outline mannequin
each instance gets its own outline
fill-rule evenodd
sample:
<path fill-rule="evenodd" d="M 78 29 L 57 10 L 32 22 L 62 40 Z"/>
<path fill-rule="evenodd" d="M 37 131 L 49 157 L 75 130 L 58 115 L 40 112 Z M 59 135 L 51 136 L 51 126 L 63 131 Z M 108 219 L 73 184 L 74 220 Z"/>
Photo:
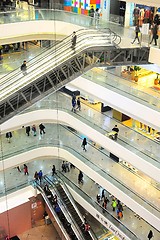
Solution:
<path fill-rule="evenodd" d="M 144 23 L 149 23 L 150 16 L 151 14 L 151 10 L 147 9 L 145 9 L 144 16 Z"/>
<path fill-rule="evenodd" d="M 144 12 L 145 12 L 143 8 L 141 9 L 140 9 L 139 22 L 139 26 L 142 26 L 144 19 Z"/>
<path fill-rule="evenodd" d="M 136 7 L 133 12 L 134 21 L 134 25 L 135 27 L 138 23 L 140 11 L 141 10 L 137 7 Z"/>

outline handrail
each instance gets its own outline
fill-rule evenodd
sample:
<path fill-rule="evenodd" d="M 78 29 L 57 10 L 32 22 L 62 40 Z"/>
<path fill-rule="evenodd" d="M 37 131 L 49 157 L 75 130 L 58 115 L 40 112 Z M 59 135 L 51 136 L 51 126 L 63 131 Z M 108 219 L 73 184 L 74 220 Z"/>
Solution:
<path fill-rule="evenodd" d="M 68 221 L 69 221 L 72 227 L 74 232 L 78 239 L 79 239 L 79 237 L 83 240 L 85 240 L 80 229 L 77 225 L 75 221 L 72 217 L 63 201 L 60 196 L 55 186 L 53 189 L 53 185 L 44 177 L 44 178 L 48 185 L 49 183 L 51 188 L 50 190 L 52 194 L 53 190 L 54 191 L 58 197 L 58 204 L 60 207 L 67 220 Z M 46 195 L 43 189 L 40 184 L 36 181 L 35 182 L 35 183 L 39 190 L 45 195 Z"/>
<path fill-rule="evenodd" d="M 94 122 L 93 122 L 91 117 L 87 115 L 83 115 L 86 113 L 84 112 L 80 112 L 82 113 L 77 112 L 76 114 L 72 114 L 70 110 L 66 107 L 60 105 L 60 103 L 59 102 L 57 107 L 57 105 L 54 105 L 53 101 L 51 105 L 49 100 L 48 103 L 48 104 L 44 106 L 43 103 L 43 99 L 42 102 L 42 108 L 39 104 L 38 107 L 33 110 L 31 107 L 31 109 L 27 109 L 20 113 L 23 114 L 28 112 L 37 111 L 41 109 L 41 108 L 46 109 L 48 109 L 61 110 L 70 114 L 84 122 L 85 122 L 90 125 L 93 124 L 94 128 L 95 128 L 103 134 L 106 134 L 110 132 L 112 130 L 107 127 L 104 129 L 99 125 Z M 140 150 L 139 147 L 139 145 L 135 143 L 131 140 L 126 136 L 122 136 L 121 132 L 120 131 L 118 139 L 118 143 L 123 146 L 123 144 L 128 147 L 132 149 L 132 151 L 136 151 L 138 156 L 139 155 L 142 154 L 141 156 L 142 158 L 142 155 L 145 156 L 155 162 L 152 163 L 155 164 L 158 166 L 160 162 L 160 157 L 153 152 L 150 152 L 147 145 L 145 149 L 145 146 L 140 146 Z M 153 143 L 158 147 L 159 145 L 160 144 L 151 139 L 147 139 L 147 137 L 143 136 L 149 143 L 153 144 Z M 115 119 L 113 120 L 118 123 L 119 127 L 125 127 L 126 129 L 126 131 L 131 129 L 129 127 L 125 126 L 120 122 Z M 137 136 L 142 136 L 142 134 L 137 132 L 133 129 L 131 130 L 135 133 L 136 133 Z M 110 119 L 114 119 L 112 117 L 108 116 L 106 116 Z M 148 159 L 145 160 L 148 161 Z"/>
<path fill-rule="evenodd" d="M 107 216 L 104 216 L 108 219 L 123 232 L 126 234 L 126 231 L 132 234 L 132 240 L 135 239 L 139 239 L 135 233 L 133 232 L 123 224 L 120 220 L 116 218 L 112 215 L 110 213 L 107 209 L 105 209 L 100 205 L 91 197 L 79 187 L 70 179 L 68 179 L 66 175 L 62 174 L 59 170 L 57 170 L 57 174 L 60 179 L 64 182 L 64 178 L 65 180 L 65 184 L 67 184 L 73 188 L 73 189 L 76 189 L 76 192 L 82 194 L 78 194 L 82 197 L 90 204 L 92 203 L 92 207 L 93 205 L 97 210 L 98 208 L 100 213 Z M 129 236 L 128 234 L 127 236 Z M 74 185 L 74 188 L 73 187 Z"/>
<path fill-rule="evenodd" d="M 83 224 L 84 220 L 79 210 L 75 204 L 75 202 L 66 185 L 62 180 L 63 179 L 57 178 L 57 176 L 53 179 L 61 185 L 63 182 L 63 186 L 62 188 L 64 189 L 65 193 L 69 199 L 71 203 L 75 209 L 75 210 L 82 222 Z M 44 178 L 46 180 L 56 188 L 56 183 L 52 180 L 49 178 L 49 175 L 45 175 Z M 93 231 L 92 227 L 91 226 L 89 233 L 91 236 L 93 240 L 96 240 L 97 238 L 94 232 Z M 58 169 L 57 171 L 59 172 Z"/>
<path fill-rule="evenodd" d="M 88 163 L 94 166 L 94 168 L 97 168 L 97 172 L 101 171 L 104 175 L 105 173 L 105 179 L 107 176 L 110 180 L 111 183 L 113 180 L 115 187 L 116 185 L 119 189 L 119 184 L 122 188 L 124 192 L 125 189 L 127 192 L 126 194 L 132 193 L 133 194 L 137 197 L 135 198 L 139 198 L 139 201 L 143 200 L 144 204 L 148 204 L 148 207 L 155 211 L 160 212 L 160 209 L 156 206 L 143 197 L 139 194 L 135 192 L 134 191 L 134 190 L 129 187 L 124 183 L 122 182 L 117 178 L 110 173 L 106 172 L 104 169 L 97 165 L 93 162 L 91 162 L 88 158 L 77 151 L 73 148 L 69 146 L 63 145 L 64 146 L 58 145 L 53 145 L 53 141 L 49 142 L 49 141 L 46 143 L 42 143 L 37 145 L 33 145 L 29 147 L 25 148 L 26 151 L 30 151 L 37 148 L 49 146 L 54 147 L 52 146 L 64 149 L 70 152 L 78 158 L 82 160 L 85 164 Z M 20 149 L 17 153 L 18 154 L 24 153 L 24 149 Z M 89 143 L 88 143 L 88 144 L 92 145 Z M 106 154 L 105 157 L 107 157 Z M 137 201 L 136 199 L 135 201 Z"/>
<path fill-rule="evenodd" d="M 33 180 L 33 181 L 35 184 L 35 185 L 37 188 L 41 193 L 49 208 L 49 209 L 54 217 L 54 218 L 59 226 L 63 234 L 67 240 L 71 240 L 71 239 L 67 232 L 62 223 L 55 212 L 54 210 L 53 212 L 53 208 L 51 204 L 43 190 L 40 185 L 38 185 L 36 181 Z"/>

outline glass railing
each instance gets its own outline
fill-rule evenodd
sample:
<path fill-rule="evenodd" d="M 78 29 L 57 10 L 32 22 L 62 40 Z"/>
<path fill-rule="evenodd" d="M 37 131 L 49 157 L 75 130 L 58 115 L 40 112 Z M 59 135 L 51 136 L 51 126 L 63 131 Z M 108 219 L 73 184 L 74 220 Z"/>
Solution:
<path fill-rule="evenodd" d="M 83 75 L 83 77 L 98 84 L 115 92 L 122 94 L 127 97 L 131 99 L 157 111 L 160 111 L 160 95 L 158 96 L 157 94 L 156 96 L 146 93 L 145 92 L 138 89 L 137 88 L 137 84 L 132 82 L 129 84 L 128 85 L 129 81 L 126 80 L 121 77 L 119 77 L 115 74 L 107 72 L 107 76 L 104 76 L 103 69 L 100 73 L 100 71 L 96 72 L 91 70 L 89 71 Z M 154 91 L 151 92 L 154 94 Z"/>
<path fill-rule="evenodd" d="M 119 220 L 112 215 L 110 213 L 107 209 L 103 210 L 105 209 L 101 206 L 91 197 L 79 187 L 70 179 L 66 178 L 68 177 L 62 174 L 62 173 L 58 171 L 57 173 L 58 177 L 68 185 L 78 194 L 96 210 L 102 214 L 108 220 L 121 231 L 128 237 L 133 240 L 135 239 L 139 239 L 134 232 L 133 232 Z"/>
<path fill-rule="evenodd" d="M 87 159 L 84 154 L 80 153 L 73 148 L 73 142 L 76 141 L 80 137 L 64 128 L 64 127 L 59 126 L 58 129 L 58 139 L 63 139 L 65 135 L 66 136 L 71 140 L 69 141 L 68 139 L 68 146 L 64 145 L 62 144 L 64 143 L 59 143 L 59 145 L 54 145 L 54 141 L 47 138 L 47 140 L 43 139 L 43 143 L 40 141 L 36 143 L 38 144 L 30 143 L 30 147 L 23 144 L 23 148 L 21 150 L 15 151 L 11 153 L 4 153 L 3 151 L 3 160 L 13 156 L 39 148 L 44 147 L 60 147 L 68 151 L 83 162 L 84 163 L 93 170 L 101 175 L 101 177 L 102 177 L 115 186 L 128 196 L 138 203 L 154 215 L 159 217 L 160 210 L 156 202 L 152 203 L 147 199 L 145 199 L 145 195 L 144 193 L 141 197 L 139 193 L 138 195 L 137 189 L 132 190 L 130 186 L 129 188 L 125 183 L 120 181 L 116 175 L 116 177 L 112 175 L 112 169 L 109 170 L 108 165 L 106 165 L 109 172 L 109 173 L 105 171 L 102 167 L 97 161 L 93 162 L 93 160 L 92 156 L 87 156 Z M 100 159 L 103 158 L 107 159 L 109 157 L 101 151 L 99 149 L 98 154 Z M 95 149 L 97 155 L 97 149 L 93 147 L 93 149 Z M 55 131 L 54 135 L 57 136 Z"/>
<path fill-rule="evenodd" d="M 34 187 L 33 181 L 30 179 L 28 179 L 24 181 L 17 181 L 19 182 L 15 181 L 16 182 L 12 181 L 12 185 L 11 183 L 10 187 L 5 186 L 4 188 L 2 187 L 1 186 L 0 193 L 0 198 L 4 196 L 8 195 L 16 191 L 24 188 L 31 185 Z"/>
<path fill-rule="evenodd" d="M 120 131 L 117 142 L 122 146 L 128 149 L 148 162 L 149 162 L 159 168 L 160 164 L 160 160 L 159 153 L 156 148 L 159 148 L 159 143 L 155 142 L 155 141 L 150 139 L 135 131 L 135 130 L 123 125 L 122 123 L 118 122 L 117 122 L 120 129 L 123 128 L 125 133 L 123 136 Z M 89 113 L 85 111 L 78 112 L 75 114 L 70 111 L 71 101 L 70 99 L 61 94 L 58 94 L 58 105 L 57 107 L 57 102 L 56 95 L 53 94 L 46 98 L 45 99 L 40 101 L 29 108 L 22 112 L 22 114 L 25 113 L 37 110 L 48 109 L 52 109 L 56 110 L 57 109 L 65 112 L 68 113 L 96 130 L 104 135 L 108 136 L 107 135 L 111 130 L 112 129 L 104 125 L 102 128 L 101 118 L 93 117 L 95 116 L 91 114 L 87 114 Z M 127 133 L 132 131 L 132 133 L 136 134 L 137 138 L 143 138 L 144 140 L 139 146 L 139 142 L 133 141 L 133 137 L 132 134 L 127 134 Z M 107 115 L 108 119 L 113 120 L 113 118 Z M 152 148 L 148 148 L 148 145 L 152 146 Z M 102 115 L 102 112 L 98 114 Z M 115 118 L 114 121 L 116 122 Z"/>

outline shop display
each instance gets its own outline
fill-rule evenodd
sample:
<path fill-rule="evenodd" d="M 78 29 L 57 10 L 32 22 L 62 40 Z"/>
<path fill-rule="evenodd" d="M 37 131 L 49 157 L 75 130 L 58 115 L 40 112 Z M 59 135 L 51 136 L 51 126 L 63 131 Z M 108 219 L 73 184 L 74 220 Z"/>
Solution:
<path fill-rule="evenodd" d="M 155 8 L 142 5 L 139 5 L 137 4 L 134 9 L 133 12 L 133 23 L 135 27 L 137 25 L 141 27 L 143 23 L 147 23 L 151 24 L 153 23 L 154 15 L 154 9 Z M 157 20 L 157 17 L 156 18 Z"/>

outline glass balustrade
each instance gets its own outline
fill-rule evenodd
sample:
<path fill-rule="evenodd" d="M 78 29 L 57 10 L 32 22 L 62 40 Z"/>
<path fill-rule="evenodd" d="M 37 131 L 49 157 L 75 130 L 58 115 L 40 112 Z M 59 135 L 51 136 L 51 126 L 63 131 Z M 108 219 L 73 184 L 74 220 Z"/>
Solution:
<path fill-rule="evenodd" d="M 2 145 L 3 153 L 3 160 L 4 160 L 13 156 L 33 150 L 38 148 L 50 146 L 51 147 L 55 146 L 60 147 L 68 151 L 72 154 L 79 159 L 93 170 L 98 173 L 105 179 L 111 183 L 119 189 L 128 196 L 130 197 L 137 202 L 142 206 L 143 206 L 156 216 L 159 216 L 160 214 L 159 212 L 160 210 L 156 202 L 152 202 L 152 203 L 147 199 L 145 199 L 145 193 L 141 197 L 137 190 L 139 189 L 132 189 L 129 187 L 123 182 L 119 181 L 118 176 L 113 176 L 111 172 L 112 172 L 112 166 L 110 170 L 109 171 L 110 166 L 109 162 L 112 162 L 106 154 L 99 150 L 97 154 L 97 149 L 92 146 L 91 145 L 92 151 L 95 151 L 95 154 L 99 156 L 98 158 L 100 159 L 104 159 L 108 160 L 106 163 L 107 171 L 104 171 L 104 169 L 99 162 L 95 160 L 93 163 L 93 158 L 94 157 L 90 156 L 85 157 L 85 155 L 75 150 L 74 145 L 75 142 L 80 141 L 80 136 L 69 131 L 66 127 L 61 126 L 57 125 L 59 126 L 52 126 L 52 130 L 54 133 L 51 132 L 47 133 L 48 137 L 38 141 L 34 144 L 32 140 L 29 144 L 24 142 L 20 150 L 18 146 L 14 146 L 14 148 L 8 149 L 6 145 L 4 144 Z M 58 145 L 54 144 L 57 140 L 55 139 L 60 139 Z M 67 142 L 67 145 L 64 143 Z"/>
<path fill-rule="evenodd" d="M 101 119 L 101 115 L 98 119 L 91 111 L 89 115 L 87 111 L 82 111 L 75 114 L 71 112 L 71 98 L 66 97 L 60 93 L 58 93 L 58 95 L 57 95 L 53 94 L 43 100 L 40 101 L 29 108 L 22 112 L 22 114 L 25 113 L 32 111 L 43 109 L 57 109 L 65 112 L 70 114 L 96 130 L 104 135 L 107 135 L 111 130 L 111 128 L 107 127 L 108 126 L 102 124 Z M 127 133 L 130 131 L 134 134 L 136 134 L 136 139 L 144 138 L 141 144 L 140 145 L 138 141 L 133 141 L 133 137 L 132 134 L 127 134 L 122 135 L 120 130 L 118 139 L 118 143 L 122 146 L 130 150 L 137 155 L 141 157 L 148 162 L 149 162 L 157 167 L 159 167 L 160 163 L 159 151 L 157 151 L 157 147 L 158 149 L 160 144 L 151 139 L 147 138 L 141 134 L 130 128 L 118 122 L 119 129 L 124 128 L 123 133 Z M 114 119 L 109 116 L 107 116 L 108 120 L 112 120 Z M 152 148 L 147 147 L 152 145 Z M 100 115 L 103 113 L 99 113 Z"/>

